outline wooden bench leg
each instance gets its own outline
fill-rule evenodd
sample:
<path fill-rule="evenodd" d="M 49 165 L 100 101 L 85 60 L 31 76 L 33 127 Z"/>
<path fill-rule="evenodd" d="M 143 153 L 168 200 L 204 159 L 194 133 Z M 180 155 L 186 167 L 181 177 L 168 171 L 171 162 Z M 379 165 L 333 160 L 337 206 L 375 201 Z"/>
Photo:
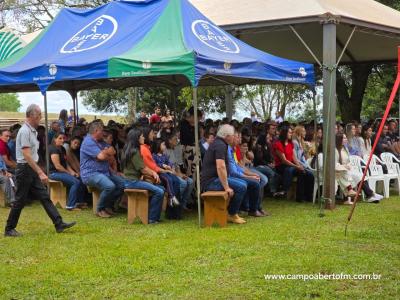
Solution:
<path fill-rule="evenodd" d="M 6 208 L 6 200 L 4 191 L 0 189 L 0 207 L 4 208 L 5 206 Z"/>
<path fill-rule="evenodd" d="M 227 224 L 227 202 L 224 198 L 218 197 L 216 197 L 211 200 L 205 200 L 204 203 L 204 224 L 209 227 L 213 225 L 214 221 L 222 227 L 225 227 Z"/>
<path fill-rule="evenodd" d="M 99 190 L 95 189 L 92 192 L 93 208 L 92 206 L 93 212 L 93 214 L 97 214 L 97 206 L 99 201 L 100 195 L 101 192 Z"/>
<path fill-rule="evenodd" d="M 148 224 L 148 219 L 149 201 L 148 196 L 140 194 L 128 194 L 128 224 L 132 224 L 136 217 L 140 217 L 139 218 L 143 224 Z"/>
<path fill-rule="evenodd" d="M 66 191 L 66 187 L 60 182 L 56 182 L 58 183 L 51 183 L 50 186 L 50 198 L 55 206 L 56 205 L 59 204 L 61 208 L 65 209 L 66 207 L 66 196 L 67 192 Z"/>

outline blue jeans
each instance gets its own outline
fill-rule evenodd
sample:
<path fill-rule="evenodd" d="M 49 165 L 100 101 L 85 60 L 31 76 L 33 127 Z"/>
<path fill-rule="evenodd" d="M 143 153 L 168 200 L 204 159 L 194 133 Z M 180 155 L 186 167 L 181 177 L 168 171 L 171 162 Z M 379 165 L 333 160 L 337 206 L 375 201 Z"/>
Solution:
<path fill-rule="evenodd" d="M 121 197 L 124 191 L 124 178 L 116 175 L 110 175 L 110 176 L 100 173 L 96 173 L 90 177 L 87 181 L 87 185 L 96 188 L 101 191 L 100 196 L 97 207 L 98 212 L 107 208 L 112 208 L 116 200 Z"/>
<path fill-rule="evenodd" d="M 264 192 L 265 188 L 268 183 L 268 177 L 254 167 L 250 167 L 250 169 L 252 172 L 257 174 L 260 178 L 260 183 L 259 181 L 260 187 L 260 192 L 258 209 L 261 210 L 262 208 L 262 204 L 264 197 Z"/>
<path fill-rule="evenodd" d="M 278 173 L 270 167 L 266 165 L 260 165 L 256 167 L 255 168 L 255 169 L 266 176 L 268 177 L 269 183 L 270 192 L 273 193 L 279 192 L 278 191 L 280 177 Z"/>
<path fill-rule="evenodd" d="M 181 203 L 182 207 L 186 207 L 186 206 L 190 199 L 192 191 L 193 191 L 194 185 L 193 178 L 192 180 L 189 176 L 185 179 L 178 177 L 180 185 L 180 187 Z"/>
<path fill-rule="evenodd" d="M 124 183 L 125 189 L 138 189 L 147 190 L 151 192 L 152 194 L 150 198 L 149 209 L 149 221 L 160 221 L 161 215 L 164 193 L 164 188 L 159 185 L 154 185 L 145 181 L 139 180 L 133 180 L 125 179 Z"/>
<path fill-rule="evenodd" d="M 241 205 L 241 209 L 245 211 L 254 212 L 258 210 L 259 209 L 260 199 L 260 191 L 261 187 L 260 182 L 254 179 L 244 178 L 240 178 L 240 180 L 242 180 L 246 183 L 247 187 L 247 190 L 243 201 Z"/>
<path fill-rule="evenodd" d="M 59 172 L 55 172 L 50 174 L 49 178 L 52 180 L 61 181 L 69 190 L 68 194 L 68 198 L 66 208 L 68 209 L 75 208 L 77 203 L 82 202 L 84 202 L 85 194 L 85 186 L 80 179 L 77 178 L 67 173 Z"/>
<path fill-rule="evenodd" d="M 173 198 L 175 195 L 178 200 L 180 198 L 179 193 L 180 195 L 180 183 L 178 178 L 179 177 L 175 175 L 170 173 L 159 173 L 159 175 L 160 179 L 166 190 L 169 198 Z"/>
<path fill-rule="evenodd" d="M 246 182 L 240 179 L 236 178 L 228 178 L 228 184 L 230 188 L 234 190 L 234 196 L 230 200 L 228 208 L 228 213 L 231 215 L 237 214 L 239 212 L 240 206 L 243 200 L 247 190 L 247 186 Z M 206 187 L 205 191 L 223 191 L 224 189 L 219 179 L 220 178 L 216 178 Z"/>

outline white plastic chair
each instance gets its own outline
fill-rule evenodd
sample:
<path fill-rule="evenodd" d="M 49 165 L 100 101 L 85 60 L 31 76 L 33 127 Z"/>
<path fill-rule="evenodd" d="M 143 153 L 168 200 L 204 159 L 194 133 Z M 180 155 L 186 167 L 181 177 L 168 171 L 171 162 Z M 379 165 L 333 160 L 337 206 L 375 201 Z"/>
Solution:
<path fill-rule="evenodd" d="M 381 154 L 381 159 L 382 163 L 386 165 L 388 170 L 388 174 L 387 174 L 389 178 L 395 180 L 395 184 L 396 184 L 399 195 L 400 195 L 400 161 L 396 156 L 391 153 L 387 152 Z"/>
<path fill-rule="evenodd" d="M 371 189 L 375 194 L 376 188 L 378 182 L 382 182 L 383 186 L 383 190 L 385 198 L 389 198 L 389 187 L 390 181 L 389 177 L 385 177 L 382 166 L 376 163 L 376 155 L 374 160 L 374 157 L 373 157 L 370 164 L 365 181 L 367 181 Z M 363 173 L 363 169 L 366 165 L 366 163 L 361 157 L 351 155 L 350 158 L 350 163 L 356 172 L 360 173 L 361 177 Z"/>

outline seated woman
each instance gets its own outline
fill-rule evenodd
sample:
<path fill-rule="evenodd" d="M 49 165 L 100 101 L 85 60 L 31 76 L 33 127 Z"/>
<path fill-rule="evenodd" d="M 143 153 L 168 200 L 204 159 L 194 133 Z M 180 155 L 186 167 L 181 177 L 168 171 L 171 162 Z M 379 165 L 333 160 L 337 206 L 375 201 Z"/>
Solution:
<path fill-rule="evenodd" d="M 64 133 L 56 133 L 53 138 L 52 144 L 49 147 L 49 154 L 50 158 L 49 163 L 49 179 L 53 180 L 60 181 L 69 189 L 67 204 L 66 208 L 69 210 L 80 210 L 78 203 L 84 202 L 85 193 L 86 189 L 83 183 L 79 178 L 79 173 L 75 172 L 68 164 L 66 160 L 66 152 L 63 146 L 64 140 Z"/>
<path fill-rule="evenodd" d="M 304 127 L 300 125 L 295 127 L 293 136 L 292 140 L 294 148 L 294 154 L 296 158 L 297 161 L 303 166 L 305 170 L 309 170 L 311 168 L 310 167 L 307 161 L 307 157 L 305 155 L 305 139 L 306 131 Z"/>
<path fill-rule="evenodd" d="M 79 177 L 80 175 L 80 152 L 81 138 L 77 136 L 74 136 L 70 141 L 70 146 L 68 150 L 66 152 L 66 159 L 68 164 L 74 172 L 78 174 Z"/>
<path fill-rule="evenodd" d="M 350 154 L 362 157 L 361 144 L 363 142 L 361 138 L 358 136 L 356 136 L 356 125 L 352 123 L 350 123 L 346 125 L 346 135 L 348 139 L 348 149 Z"/>
<path fill-rule="evenodd" d="M 144 137 L 142 131 L 136 128 L 134 128 L 129 131 L 125 145 L 123 149 L 121 162 L 124 175 L 126 177 L 125 182 L 125 189 L 140 189 L 147 190 L 151 192 L 149 207 L 149 224 L 155 224 L 159 222 L 161 217 L 162 206 L 164 194 L 164 190 L 161 186 L 141 180 L 143 175 L 149 176 L 153 178 L 155 183 L 159 183 L 160 181 L 158 174 L 156 172 L 145 166 L 143 159 L 140 152 L 140 148 L 144 143 Z"/>
<path fill-rule="evenodd" d="M 372 132 L 372 127 L 369 125 L 365 125 L 362 127 L 361 136 L 362 140 L 361 145 L 361 149 L 362 157 L 369 155 L 367 156 L 369 156 L 372 150 L 372 146 L 371 139 L 373 131 Z"/>
<path fill-rule="evenodd" d="M 285 194 L 289 191 L 293 177 L 297 175 L 298 181 L 297 180 L 296 200 L 297 202 L 312 201 L 314 181 L 314 177 L 311 171 L 305 169 L 296 158 L 294 151 L 294 146 L 292 142 L 292 130 L 290 127 L 284 126 L 280 131 L 278 140 L 274 144 L 275 163 L 276 171 L 282 176 L 282 188 Z"/>
<path fill-rule="evenodd" d="M 176 175 L 177 175 L 180 182 L 180 192 L 182 209 L 186 210 L 190 210 L 187 205 L 192 203 L 192 199 L 191 195 L 194 187 L 194 183 L 192 179 L 186 175 L 183 171 L 183 164 L 182 147 L 178 143 L 178 138 L 176 133 L 173 133 L 167 137 L 166 144 L 166 154 L 169 160 L 172 164 Z"/>
<path fill-rule="evenodd" d="M 140 151 L 144 161 L 144 164 L 149 168 L 154 171 L 159 175 L 168 173 L 172 176 L 166 175 L 172 180 L 172 185 L 170 189 L 168 194 L 173 203 L 177 206 L 179 205 L 179 208 L 175 210 L 170 210 L 171 206 L 168 206 L 166 214 L 167 214 L 167 218 L 176 219 L 180 219 L 181 217 L 180 213 L 181 213 L 180 205 L 179 204 L 180 194 L 180 187 L 179 180 L 177 176 L 173 175 L 171 170 L 164 169 L 159 167 L 154 160 L 152 155 L 150 146 L 154 139 L 155 134 L 152 128 L 146 127 L 142 129 L 145 140 L 144 144 L 140 146 Z M 165 189 L 169 189 L 165 181 L 163 182 Z M 177 201 L 175 202 L 174 196 Z"/>
<path fill-rule="evenodd" d="M 357 188 L 362 178 L 362 174 L 352 171 L 350 163 L 350 154 L 347 147 L 348 143 L 347 139 L 345 135 L 339 133 L 336 136 L 336 154 L 335 152 L 336 160 L 336 177 L 341 188 L 345 196 L 355 196 L 355 192 L 354 189 Z M 365 181 L 363 182 L 362 189 L 367 198 L 367 202 L 374 202 L 376 203 L 383 199 L 383 196 L 375 193 L 371 190 L 367 182 Z M 346 204 L 353 204 L 351 203 L 345 203 Z"/>

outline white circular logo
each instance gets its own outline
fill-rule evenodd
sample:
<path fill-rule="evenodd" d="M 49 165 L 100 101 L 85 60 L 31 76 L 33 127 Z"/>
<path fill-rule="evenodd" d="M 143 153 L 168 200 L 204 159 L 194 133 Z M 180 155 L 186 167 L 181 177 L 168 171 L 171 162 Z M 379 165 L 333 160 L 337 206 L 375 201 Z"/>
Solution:
<path fill-rule="evenodd" d="M 152 63 L 150 61 L 146 60 L 147 61 L 143 61 L 142 64 L 143 69 L 150 69 L 152 67 Z"/>
<path fill-rule="evenodd" d="M 102 15 L 87 25 L 67 41 L 61 49 L 60 52 L 63 53 L 73 53 L 85 51 L 90 50 L 96 48 L 105 43 L 113 37 L 116 32 L 118 28 L 118 24 L 116 20 L 112 17 L 107 15 Z"/>
<path fill-rule="evenodd" d="M 55 64 L 51 64 L 49 67 L 49 74 L 52 76 L 56 75 L 57 71 L 57 66 Z"/>
<path fill-rule="evenodd" d="M 236 42 L 229 37 L 226 33 L 214 25 L 204 20 L 197 20 L 192 23 L 191 29 L 194 35 L 203 43 L 207 46 L 222 52 L 231 53 L 239 53 L 240 49 Z"/>
<path fill-rule="evenodd" d="M 299 70 L 299 72 L 302 77 L 306 77 L 307 76 L 307 72 L 306 72 L 304 67 L 300 67 Z"/>

